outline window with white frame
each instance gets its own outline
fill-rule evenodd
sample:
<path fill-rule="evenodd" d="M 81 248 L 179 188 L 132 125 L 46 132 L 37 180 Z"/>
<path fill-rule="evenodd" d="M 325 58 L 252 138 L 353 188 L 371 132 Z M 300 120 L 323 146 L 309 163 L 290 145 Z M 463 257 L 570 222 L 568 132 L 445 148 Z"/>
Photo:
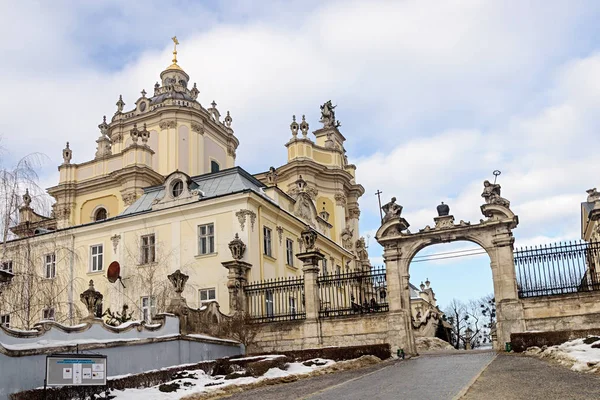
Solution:
<path fill-rule="evenodd" d="M 90 268 L 91 272 L 97 272 L 103 270 L 103 245 L 94 245 L 90 246 Z"/>
<path fill-rule="evenodd" d="M 156 314 L 156 299 L 154 296 L 150 297 L 151 296 L 146 296 L 141 298 L 142 312 L 142 317 L 145 322 L 150 322 L 155 314 Z"/>
<path fill-rule="evenodd" d="M 56 257 L 55 253 L 51 253 L 44 256 L 44 270 L 45 278 L 50 279 L 51 279 L 55 278 L 56 274 Z"/>
<path fill-rule="evenodd" d="M 325 258 L 323 258 L 322 261 L 322 273 L 323 275 L 327 275 L 328 273 L 327 263 L 327 259 Z"/>
<path fill-rule="evenodd" d="M 2 270 L 11 273 L 13 272 L 13 264 L 12 260 L 8 260 L 0 263 L 0 270 Z"/>
<path fill-rule="evenodd" d="M 214 230 L 214 226 L 213 222 L 208 224 L 200 225 L 198 227 L 198 254 L 201 255 L 210 254 L 215 252 Z"/>
<path fill-rule="evenodd" d="M 212 301 L 216 301 L 216 289 L 214 288 L 204 288 L 206 289 L 201 289 L 199 290 L 200 302 L 201 305 Z"/>
<path fill-rule="evenodd" d="M 6 327 L 6 328 L 10 328 L 10 315 L 8 314 L 3 314 L 5 315 L 0 315 L 0 325 Z"/>
<path fill-rule="evenodd" d="M 265 293 L 265 305 L 266 313 L 267 317 L 272 317 L 274 314 L 274 305 L 273 292 L 269 290 L 268 289 Z"/>
<path fill-rule="evenodd" d="M 292 266 L 294 266 L 294 251 L 293 247 L 294 243 L 292 239 L 287 238 L 286 241 L 286 259 L 287 265 Z"/>
<path fill-rule="evenodd" d="M 150 235 L 145 235 L 141 237 L 141 257 L 140 264 L 147 264 L 155 262 L 155 234 L 148 234 Z"/>
<path fill-rule="evenodd" d="M 264 225 L 263 230 L 263 240 L 264 254 L 268 256 L 272 256 L 272 230 Z"/>
<path fill-rule="evenodd" d="M 42 310 L 42 316 L 43 320 L 54 320 L 55 318 L 55 310 L 53 307 L 49 307 Z"/>

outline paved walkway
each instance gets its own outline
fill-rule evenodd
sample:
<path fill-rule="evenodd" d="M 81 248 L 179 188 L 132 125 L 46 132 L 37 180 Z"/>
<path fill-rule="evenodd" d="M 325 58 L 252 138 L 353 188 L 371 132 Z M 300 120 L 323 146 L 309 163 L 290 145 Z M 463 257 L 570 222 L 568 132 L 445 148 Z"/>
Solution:
<path fill-rule="evenodd" d="M 555 365 L 540 359 L 517 355 L 500 354 L 481 375 L 461 400 L 549 400 L 559 399 L 564 400 L 583 400 L 600 399 L 600 376 L 574 372 L 563 366 Z"/>
<path fill-rule="evenodd" d="M 451 399 L 477 375 L 490 361 L 495 355 L 491 352 L 478 352 L 480 353 L 427 355 L 410 360 L 397 362 L 387 362 L 363 369 L 319 376 L 300 380 L 292 383 L 261 388 L 233 395 L 228 399 L 235 400 L 248 400 L 252 399 L 271 400 L 305 399 L 310 400 L 338 399 L 351 400 L 413 400 L 438 400 Z"/>

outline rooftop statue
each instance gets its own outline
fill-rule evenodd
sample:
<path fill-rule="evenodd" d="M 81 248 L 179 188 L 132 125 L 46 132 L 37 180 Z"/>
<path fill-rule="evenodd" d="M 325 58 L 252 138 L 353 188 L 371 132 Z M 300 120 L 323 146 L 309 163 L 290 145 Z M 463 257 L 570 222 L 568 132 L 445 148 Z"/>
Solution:
<path fill-rule="evenodd" d="M 600 200 L 600 194 L 595 187 L 591 189 L 588 189 L 586 192 L 588 193 L 587 202 L 596 202 L 594 201 Z"/>
<path fill-rule="evenodd" d="M 484 188 L 483 192 L 481 196 L 486 200 L 486 204 L 495 204 L 503 206 L 509 208 L 510 202 L 506 199 L 501 196 L 501 188 L 500 184 L 492 183 L 485 179 L 484 184 Z"/>
<path fill-rule="evenodd" d="M 328 100 L 327 102 L 320 106 L 321 112 L 321 117 L 320 122 L 323 123 L 325 128 L 338 127 L 341 125 L 335 118 L 335 113 L 334 109 L 337 107 L 332 104 L 331 100 Z"/>
<path fill-rule="evenodd" d="M 392 219 L 396 218 L 400 218 L 403 207 L 401 205 L 397 204 L 396 203 L 396 198 L 392 197 L 391 201 L 381 207 L 385 214 L 383 218 L 382 224 Z"/>

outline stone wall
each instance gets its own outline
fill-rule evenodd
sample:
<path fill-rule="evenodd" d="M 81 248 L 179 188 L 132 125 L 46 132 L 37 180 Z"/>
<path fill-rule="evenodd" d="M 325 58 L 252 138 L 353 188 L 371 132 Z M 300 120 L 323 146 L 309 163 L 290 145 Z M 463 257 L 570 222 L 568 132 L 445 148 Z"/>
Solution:
<path fill-rule="evenodd" d="M 390 330 L 390 320 L 394 320 L 394 315 L 387 313 L 378 313 L 326 319 L 290 321 L 261 324 L 261 328 L 256 338 L 256 344 L 250 347 L 250 351 L 255 352 L 289 351 L 330 347 L 339 347 L 396 343 L 407 341 L 406 337 L 390 338 L 390 332 L 396 332 Z M 392 354 L 396 352 L 397 348 L 392 348 Z"/>
<path fill-rule="evenodd" d="M 8 394 L 43 386 L 46 355 L 54 353 L 94 352 L 107 356 L 108 376 L 140 373 L 155 369 L 242 354 L 243 346 L 236 342 L 203 335 L 179 335 L 179 320 L 176 316 L 163 315 L 158 318 L 160 323 L 147 325 L 140 322 L 129 323 L 119 328 L 110 327 L 97 320 L 91 321 L 72 327 L 63 326 L 52 322 L 37 324 L 35 330 L 26 332 L 3 328 L 0 331 L 0 400 L 8 399 Z"/>
<path fill-rule="evenodd" d="M 540 347 L 558 345 L 571 340 L 581 338 L 585 338 L 590 335 L 600 336 L 600 329 L 596 328 L 594 329 L 571 330 L 565 331 L 535 332 L 515 333 L 511 334 L 511 341 L 512 349 L 516 352 L 520 352 L 524 351 L 528 348 L 534 346 Z"/>
<path fill-rule="evenodd" d="M 582 292 L 565 295 L 551 296 L 521 299 L 525 321 L 526 331 L 556 331 L 600 328 L 600 292 Z"/>

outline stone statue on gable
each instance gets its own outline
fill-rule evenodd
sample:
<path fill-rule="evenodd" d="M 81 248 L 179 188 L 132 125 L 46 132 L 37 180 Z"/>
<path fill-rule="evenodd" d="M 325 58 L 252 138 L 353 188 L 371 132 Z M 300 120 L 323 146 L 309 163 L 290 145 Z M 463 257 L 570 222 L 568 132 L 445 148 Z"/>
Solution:
<path fill-rule="evenodd" d="M 600 194 L 595 187 L 591 189 L 589 189 L 586 191 L 588 195 L 587 200 L 587 202 L 594 202 L 600 200 Z"/>
<path fill-rule="evenodd" d="M 391 201 L 381 207 L 385 214 L 383 218 L 382 224 L 392 219 L 396 218 L 400 218 L 403 207 L 401 205 L 397 204 L 396 203 L 396 198 L 392 197 Z"/>
<path fill-rule="evenodd" d="M 338 120 L 336 123 L 335 114 L 335 108 L 338 107 L 332 104 L 331 100 L 328 100 L 327 102 L 320 106 L 321 112 L 321 117 L 320 122 L 323 123 L 325 128 L 337 127 L 341 125 Z"/>
<path fill-rule="evenodd" d="M 510 202 L 506 199 L 501 196 L 501 188 L 500 184 L 492 183 L 485 179 L 484 184 L 484 188 L 483 192 L 481 196 L 486 200 L 486 204 L 495 204 L 503 206 L 509 208 Z"/>

